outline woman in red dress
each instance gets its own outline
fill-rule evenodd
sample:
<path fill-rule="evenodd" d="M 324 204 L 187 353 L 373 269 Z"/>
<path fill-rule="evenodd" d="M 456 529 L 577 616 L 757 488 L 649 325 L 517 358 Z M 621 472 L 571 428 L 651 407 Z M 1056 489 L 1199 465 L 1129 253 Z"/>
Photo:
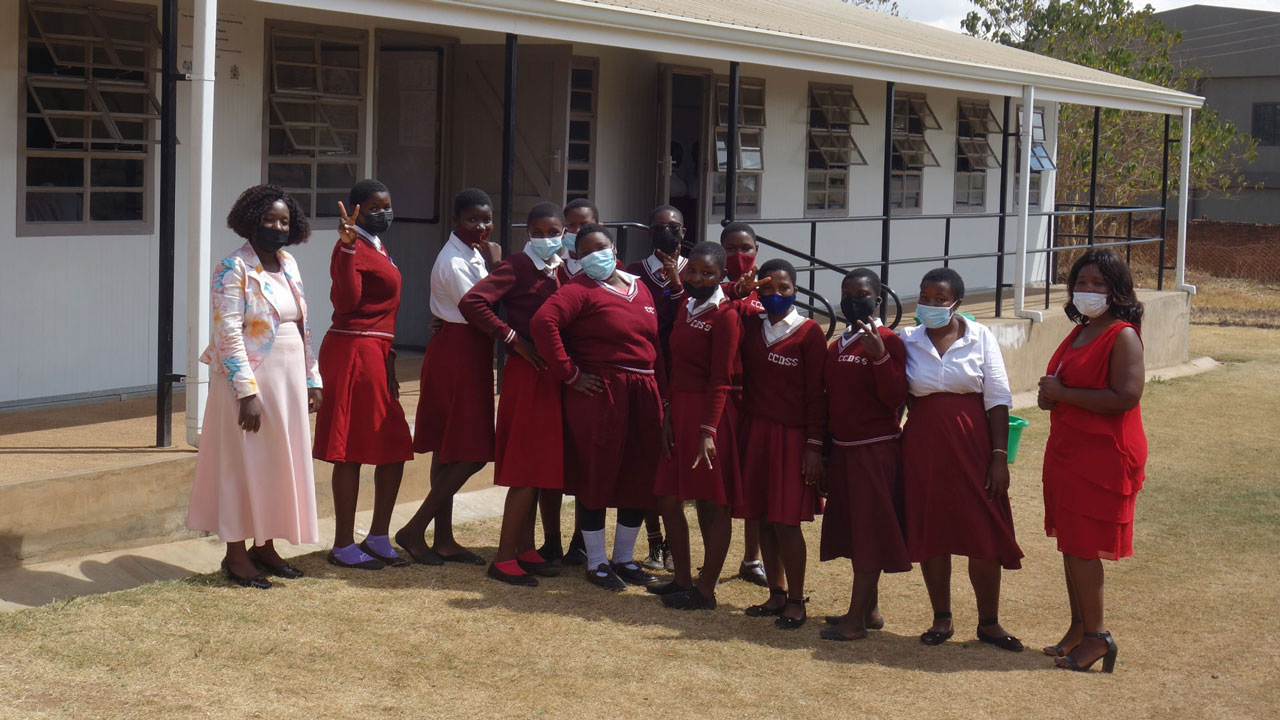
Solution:
<path fill-rule="evenodd" d="M 1144 387 L 1144 356 L 1139 331 L 1144 309 L 1135 294 L 1129 268 L 1111 249 L 1088 250 L 1073 266 L 1068 281 L 1070 296 L 1064 312 L 1078 325 L 1056 350 L 1040 383 L 1039 406 L 1051 412 L 1051 429 L 1045 451 L 1043 474 L 1046 534 L 1055 538 L 1063 556 L 1072 623 L 1060 643 L 1044 649 L 1061 669 L 1086 670 L 1100 658 L 1105 672 L 1113 671 L 1117 650 L 1103 620 L 1103 559 L 1114 560 L 1132 555 L 1133 516 L 1136 496 L 1143 485 L 1147 446 L 1139 405 Z"/>
<path fill-rule="evenodd" d="M 376 179 L 358 182 L 349 193 L 350 213 L 339 203 L 342 221 L 331 259 L 333 321 L 319 351 L 319 370 L 331 394 L 317 416 L 313 457 L 334 464 L 332 479 L 335 513 L 335 540 L 328 560 L 338 566 L 374 570 L 407 564 L 392 547 L 387 531 L 403 474 L 404 463 L 413 458 L 412 439 L 401 404 L 394 368 L 395 356 L 392 345 L 400 299 L 401 275 L 379 236 L 389 228 L 393 214 L 389 189 Z M 361 545 L 354 544 L 354 525 L 361 464 L 374 465 L 375 501 L 369 533 Z"/>

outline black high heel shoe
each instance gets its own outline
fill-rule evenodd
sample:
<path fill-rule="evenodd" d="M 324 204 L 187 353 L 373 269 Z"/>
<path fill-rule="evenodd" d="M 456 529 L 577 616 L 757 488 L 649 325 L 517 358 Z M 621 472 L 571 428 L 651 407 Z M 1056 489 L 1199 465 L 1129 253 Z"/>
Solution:
<path fill-rule="evenodd" d="M 1075 646 L 1068 648 L 1064 647 L 1060 642 L 1056 644 L 1042 648 L 1042 652 L 1046 655 L 1052 657 L 1061 657 L 1073 650 Z M 1070 627 L 1074 627 L 1078 625 L 1083 621 L 1080 618 L 1072 617 Z"/>
<path fill-rule="evenodd" d="M 774 617 L 779 616 L 782 610 L 785 605 L 774 608 L 768 606 L 768 602 L 750 606 L 745 609 L 744 614 L 750 617 Z M 776 596 L 786 596 L 786 591 L 779 588 L 770 588 L 770 601 Z"/>
<path fill-rule="evenodd" d="M 941 632 L 930 629 L 923 633 L 920 637 L 921 643 L 928 646 L 936 646 L 940 645 L 954 636 L 954 625 L 953 628 L 945 632 Z M 952 619 L 952 612 L 934 612 L 934 620 Z"/>
<path fill-rule="evenodd" d="M 794 630 L 803 626 L 807 620 L 807 611 L 804 606 L 808 604 L 808 598 L 798 599 L 800 600 L 788 598 L 785 605 L 800 605 L 802 608 L 802 615 L 798 618 L 792 618 L 781 615 L 781 611 L 775 621 L 775 627 L 784 630 Z"/>
<path fill-rule="evenodd" d="M 232 582 L 242 587 L 266 590 L 271 588 L 272 584 L 264 575 L 260 574 L 256 576 L 247 578 L 235 574 L 230 568 L 226 559 L 221 562 L 221 568 L 228 579 Z"/>
<path fill-rule="evenodd" d="M 1100 633 L 1092 632 L 1082 633 L 1086 637 L 1105 639 L 1107 646 L 1105 654 L 1095 658 L 1088 663 L 1082 666 L 1069 654 L 1065 655 L 1062 659 L 1066 664 L 1059 664 L 1058 668 L 1082 672 L 1089 670 L 1100 658 L 1103 662 L 1102 673 L 1113 673 L 1118 653 L 1118 647 L 1109 632 L 1105 631 Z"/>
<path fill-rule="evenodd" d="M 1002 637 L 998 637 L 990 636 L 982 632 L 981 628 L 996 625 L 998 624 L 998 618 L 994 618 L 980 619 L 978 625 L 976 632 L 977 637 L 981 642 L 994 645 L 1002 649 L 1013 652 L 1021 652 L 1024 648 L 1019 639 L 1014 636 L 1007 634 Z"/>

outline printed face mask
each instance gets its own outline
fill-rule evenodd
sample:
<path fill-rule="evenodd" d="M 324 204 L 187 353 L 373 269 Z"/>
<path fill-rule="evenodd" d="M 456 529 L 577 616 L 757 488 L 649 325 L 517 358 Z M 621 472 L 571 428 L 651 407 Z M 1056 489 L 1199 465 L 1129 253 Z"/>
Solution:
<path fill-rule="evenodd" d="M 361 226 L 373 235 L 380 235 L 388 230 L 394 218 L 393 211 L 390 209 L 379 211 L 375 210 L 366 212 L 366 222 Z"/>
<path fill-rule="evenodd" d="M 777 294 L 773 294 L 759 297 L 760 304 L 765 308 L 766 312 L 772 315 L 782 315 L 787 313 L 792 307 L 795 301 L 795 296 L 784 296 Z"/>
<path fill-rule="evenodd" d="M 851 324 L 858 320 L 869 324 L 876 307 L 876 298 L 867 296 L 846 296 L 841 301 L 841 310 L 846 320 Z"/>
<path fill-rule="evenodd" d="M 562 241 L 560 237 L 555 237 L 551 238 L 530 238 L 530 244 L 535 254 L 544 261 L 546 261 L 559 252 L 562 246 Z"/>
<path fill-rule="evenodd" d="M 735 281 L 743 275 L 750 271 L 754 265 L 756 257 L 755 254 L 750 254 L 741 252 L 727 256 L 726 271 L 729 279 Z"/>
<path fill-rule="evenodd" d="M 279 230 L 272 228 L 261 226 L 257 228 L 254 240 L 259 249 L 273 255 L 282 248 L 288 244 L 290 230 Z"/>
<path fill-rule="evenodd" d="M 1072 303 L 1081 314 L 1091 319 L 1096 318 L 1107 312 L 1109 305 L 1109 294 L 1088 292 L 1073 292 L 1072 297 Z"/>
<path fill-rule="evenodd" d="M 608 247 L 589 254 L 580 259 L 583 269 L 589 277 L 598 281 L 602 281 L 610 277 L 616 269 L 616 262 L 614 251 Z"/>
<path fill-rule="evenodd" d="M 950 322 L 953 312 L 954 304 L 947 306 L 939 306 L 917 305 L 916 312 L 922 323 L 926 328 L 935 329 L 946 326 Z"/>

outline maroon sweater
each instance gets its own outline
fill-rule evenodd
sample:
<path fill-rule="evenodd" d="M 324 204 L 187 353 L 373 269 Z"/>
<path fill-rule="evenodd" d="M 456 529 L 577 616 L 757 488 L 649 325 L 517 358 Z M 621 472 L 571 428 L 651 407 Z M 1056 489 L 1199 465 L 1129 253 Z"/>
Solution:
<path fill-rule="evenodd" d="M 671 357 L 669 387 L 672 392 L 700 392 L 703 396 L 702 428 L 714 434 L 721 419 L 738 361 L 742 327 L 742 320 L 734 302 L 726 299 L 714 308 L 704 308 L 694 316 L 690 314 L 686 305 L 679 308 L 670 339 Z"/>
<path fill-rule="evenodd" d="M 823 442 L 826 406 L 823 385 L 823 369 L 826 351 L 825 335 L 815 321 L 808 319 L 771 345 L 766 345 L 762 326 L 769 320 L 759 313 L 744 317 L 741 351 L 744 374 L 744 409 L 747 414 L 766 418 L 787 427 L 804 429 L 809 443 L 821 446 Z"/>
<path fill-rule="evenodd" d="M 645 266 L 645 259 L 628 264 L 626 272 L 638 276 L 653 298 L 657 316 L 659 338 L 666 366 L 670 367 L 671 361 L 669 341 L 678 310 L 683 306 L 688 297 L 682 288 L 678 291 L 672 291 L 670 279 L 660 270 L 661 275 L 651 274 Z"/>
<path fill-rule="evenodd" d="M 370 243 L 359 237 L 350 248 L 338 240 L 331 255 L 331 276 L 332 328 L 341 331 L 385 337 L 389 339 L 394 338 L 396 317 L 400 303 L 401 274 L 389 257 L 380 252 Z"/>
<path fill-rule="evenodd" d="M 634 281 L 628 294 L 595 281 L 582 274 L 561 288 L 537 310 L 530 323 L 530 334 L 539 352 L 559 379 L 566 383 L 576 382 L 581 369 L 592 373 L 621 368 L 653 372 L 661 362 L 658 349 L 657 320 L 651 296 L 642 283 Z"/>
<path fill-rule="evenodd" d="M 898 409 L 906 400 L 908 393 L 906 378 L 906 353 L 903 341 L 890 329 L 879 326 L 878 331 L 887 351 L 881 358 L 868 358 L 859 335 L 842 348 L 842 339 L 838 337 L 828 348 L 825 369 L 825 379 L 828 407 L 828 429 L 834 440 L 843 443 L 853 443 L 893 436 L 899 433 Z"/>
<path fill-rule="evenodd" d="M 490 273 L 463 296 L 458 305 L 459 310 L 469 324 L 498 341 L 508 343 L 518 338 L 531 339 L 529 326 L 531 319 L 544 302 L 556 292 L 560 284 L 554 271 L 550 274 L 538 269 L 532 258 L 524 251 L 510 256 L 496 265 Z M 493 311 L 498 302 L 504 307 L 507 317 L 506 323 Z"/>

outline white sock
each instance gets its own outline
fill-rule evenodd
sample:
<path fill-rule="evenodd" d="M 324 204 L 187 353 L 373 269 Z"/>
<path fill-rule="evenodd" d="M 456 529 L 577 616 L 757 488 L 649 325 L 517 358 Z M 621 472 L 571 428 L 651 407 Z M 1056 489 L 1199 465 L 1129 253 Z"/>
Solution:
<path fill-rule="evenodd" d="M 617 523 L 615 533 L 615 540 L 612 559 L 614 564 L 634 563 L 635 544 L 641 530 L 641 526 L 630 527 Z"/>
<path fill-rule="evenodd" d="M 591 571 L 595 571 L 600 565 L 607 562 L 605 544 L 605 534 L 603 529 L 592 531 L 582 530 L 582 534 L 584 546 L 588 559 L 588 567 Z"/>

